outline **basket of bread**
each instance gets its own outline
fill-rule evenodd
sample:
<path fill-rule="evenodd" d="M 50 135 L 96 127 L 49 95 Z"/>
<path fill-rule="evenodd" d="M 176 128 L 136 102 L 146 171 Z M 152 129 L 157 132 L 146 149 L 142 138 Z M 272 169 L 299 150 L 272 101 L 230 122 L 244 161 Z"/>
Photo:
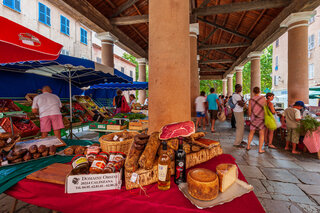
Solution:
<path fill-rule="evenodd" d="M 122 152 L 126 154 L 128 153 L 130 146 L 133 141 L 135 135 L 140 134 L 137 132 L 129 132 L 125 130 L 125 131 L 108 134 L 103 136 L 99 138 L 100 145 L 103 152 L 117 151 Z"/>

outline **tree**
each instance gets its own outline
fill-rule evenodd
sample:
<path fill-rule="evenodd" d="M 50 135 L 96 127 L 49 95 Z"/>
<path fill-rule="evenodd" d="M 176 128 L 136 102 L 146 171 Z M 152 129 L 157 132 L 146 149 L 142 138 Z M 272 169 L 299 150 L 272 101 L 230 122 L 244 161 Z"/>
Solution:
<path fill-rule="evenodd" d="M 138 80 L 139 74 L 138 62 L 136 58 L 137 57 L 132 56 L 131 54 L 124 52 L 122 57 L 127 60 L 135 64 L 136 66 L 135 74 L 136 78 L 136 82 Z M 148 65 L 146 65 L 146 80 L 148 83 Z"/>
<path fill-rule="evenodd" d="M 263 54 L 260 59 L 261 81 L 261 89 L 262 93 L 264 93 L 268 91 L 271 91 L 272 85 L 272 55 L 273 49 L 272 45 L 271 45 L 264 49 Z M 243 94 L 248 94 L 250 93 L 251 79 L 251 60 L 244 65 L 243 74 Z M 222 93 L 222 81 L 220 80 L 203 80 L 201 81 L 200 82 L 200 91 L 204 91 L 208 92 L 211 87 L 215 87 L 217 93 Z M 235 85 L 236 81 L 236 75 L 234 75 L 233 78 L 233 85 Z"/>

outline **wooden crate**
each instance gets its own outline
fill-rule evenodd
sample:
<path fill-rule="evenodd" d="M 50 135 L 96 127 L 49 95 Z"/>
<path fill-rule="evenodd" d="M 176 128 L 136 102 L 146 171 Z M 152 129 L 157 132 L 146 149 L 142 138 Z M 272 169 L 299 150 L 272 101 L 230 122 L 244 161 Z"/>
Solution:
<path fill-rule="evenodd" d="M 132 174 L 132 172 L 127 172 L 129 171 L 125 170 L 125 181 L 126 189 L 128 190 L 152 184 L 152 183 L 156 183 L 158 179 L 158 162 L 156 159 L 153 166 L 154 167 L 150 170 L 146 170 L 141 168 L 134 172 L 138 174 L 139 178 L 139 182 L 140 186 L 136 183 L 134 183 L 130 181 Z M 194 166 L 207 161 L 217 156 L 222 154 L 223 152 L 222 147 L 221 149 L 220 145 L 209 149 L 203 149 L 197 152 L 193 153 L 187 154 L 186 159 L 186 165 L 187 169 Z M 171 165 L 171 175 L 175 174 L 174 173 L 174 162 L 172 162 Z"/>
<path fill-rule="evenodd" d="M 127 125 L 107 125 L 107 130 L 123 130 L 127 128 Z"/>
<path fill-rule="evenodd" d="M 148 124 L 147 122 L 143 122 L 139 121 L 140 122 L 129 122 L 129 129 L 132 130 L 144 130 L 148 128 Z"/>

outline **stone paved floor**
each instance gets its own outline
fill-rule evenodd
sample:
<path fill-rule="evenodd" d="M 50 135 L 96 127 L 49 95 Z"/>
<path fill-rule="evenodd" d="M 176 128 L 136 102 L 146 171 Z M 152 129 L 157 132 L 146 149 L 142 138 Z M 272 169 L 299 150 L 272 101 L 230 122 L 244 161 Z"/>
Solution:
<path fill-rule="evenodd" d="M 320 162 L 315 155 L 307 154 L 303 154 L 300 156 L 293 155 L 289 152 L 285 151 L 281 148 L 275 150 L 266 148 L 266 153 L 262 154 L 258 154 L 257 146 L 258 142 L 257 136 L 255 136 L 252 144 L 252 148 L 249 152 L 244 149 L 235 148 L 232 146 L 235 138 L 235 129 L 230 129 L 230 123 L 225 122 L 223 123 L 217 123 L 217 133 L 208 133 L 207 137 L 220 141 L 225 153 L 233 155 L 242 172 L 250 184 L 254 186 L 254 191 L 267 213 L 300 213 L 304 212 L 311 213 L 320 213 Z M 50 210 L 39 207 L 19 201 L 15 212 L 20 213 L 42 213 L 50 212 Z M 14 199 L 4 194 L 0 194 L 0 213 L 4 213 L 9 212 L 12 203 Z M 85 132 L 76 134 L 83 139 L 92 139 L 97 140 L 97 134 Z M 247 140 L 248 131 L 245 132 L 245 140 Z"/>

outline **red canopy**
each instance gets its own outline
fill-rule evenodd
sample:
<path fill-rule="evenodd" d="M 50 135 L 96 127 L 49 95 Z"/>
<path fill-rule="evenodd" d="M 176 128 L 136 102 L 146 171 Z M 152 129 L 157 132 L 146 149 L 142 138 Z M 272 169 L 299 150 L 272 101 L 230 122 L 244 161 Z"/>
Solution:
<path fill-rule="evenodd" d="M 11 63 L 23 61 L 53 60 L 58 58 L 62 45 L 55 42 L 27 28 L 0 16 L 0 27 L 1 31 L 0 36 L 0 63 Z"/>

